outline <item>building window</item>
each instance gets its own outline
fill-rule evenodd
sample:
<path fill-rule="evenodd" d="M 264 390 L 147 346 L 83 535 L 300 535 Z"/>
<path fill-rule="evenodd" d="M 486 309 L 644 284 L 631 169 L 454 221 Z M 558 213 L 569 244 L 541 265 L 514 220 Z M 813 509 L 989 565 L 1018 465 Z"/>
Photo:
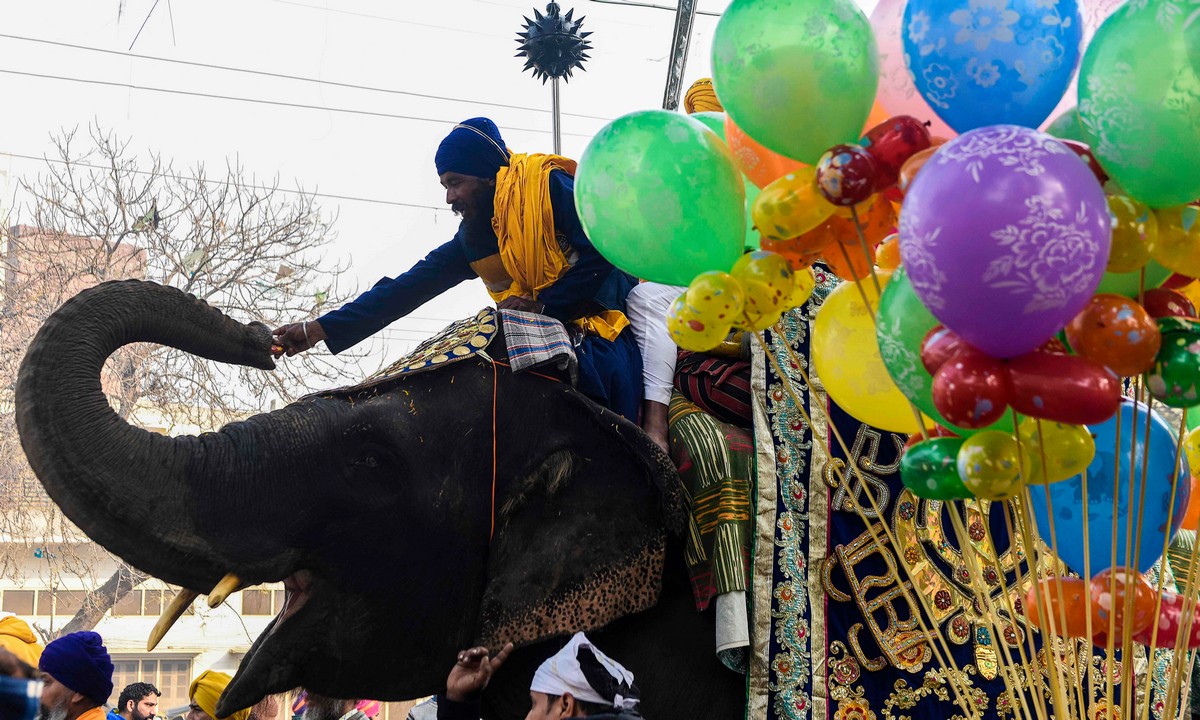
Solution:
<path fill-rule="evenodd" d="M 142 590 L 132 590 L 123 597 L 113 606 L 111 614 L 113 617 L 126 616 L 137 616 L 142 614 Z"/>
<path fill-rule="evenodd" d="M 191 677 L 192 661 L 188 658 L 161 658 L 157 656 L 115 655 L 112 657 L 114 668 L 113 680 L 114 690 L 109 702 L 115 706 L 121 691 L 128 685 L 135 682 L 147 682 L 156 686 L 162 693 L 159 703 L 162 712 L 171 707 L 185 705 L 189 702 L 188 691 Z"/>
<path fill-rule="evenodd" d="M 272 591 L 256 589 L 242 591 L 242 614 L 249 616 L 269 616 L 274 615 L 272 607 Z"/>
<path fill-rule="evenodd" d="M 6 590 L 3 594 L 3 600 L 0 609 L 6 612 L 12 613 L 19 616 L 34 616 L 35 592 L 30 590 Z"/>

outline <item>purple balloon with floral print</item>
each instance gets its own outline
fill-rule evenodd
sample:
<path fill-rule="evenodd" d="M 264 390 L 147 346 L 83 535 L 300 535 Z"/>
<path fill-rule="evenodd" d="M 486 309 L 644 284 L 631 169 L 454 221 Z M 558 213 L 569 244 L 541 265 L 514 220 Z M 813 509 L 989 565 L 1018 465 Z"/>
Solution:
<path fill-rule="evenodd" d="M 935 112 L 952 128 L 960 133 L 992 124 L 1011 123 L 1037 128 L 1045 121 L 1066 93 L 1080 58 L 1083 24 L 1077 0 L 909 0 L 904 12 L 902 33 L 905 59 L 918 90 Z"/>
<path fill-rule="evenodd" d="M 903 263 L 916 294 L 938 320 L 976 347 L 997 358 L 1013 357 L 1034 350 L 1064 327 L 1089 301 L 1104 274 L 1110 249 L 1111 229 L 1105 194 L 1090 170 L 1069 148 L 1048 135 L 1032 129 L 1010 125 L 998 125 L 970 131 L 941 147 L 922 169 L 906 195 L 900 218 L 900 249 Z"/>

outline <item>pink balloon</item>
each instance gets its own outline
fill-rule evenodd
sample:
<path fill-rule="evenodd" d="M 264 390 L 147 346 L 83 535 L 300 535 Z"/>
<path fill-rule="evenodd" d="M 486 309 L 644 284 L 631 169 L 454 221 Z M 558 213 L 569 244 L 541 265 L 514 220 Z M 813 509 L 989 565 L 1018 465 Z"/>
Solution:
<path fill-rule="evenodd" d="M 933 110 L 917 90 L 910 72 L 905 62 L 902 35 L 903 15 L 907 0 L 881 0 L 869 18 L 876 38 L 879 57 L 879 81 L 877 95 L 878 102 L 893 116 L 909 115 L 923 122 L 930 122 L 930 134 L 952 140 L 957 135 Z"/>

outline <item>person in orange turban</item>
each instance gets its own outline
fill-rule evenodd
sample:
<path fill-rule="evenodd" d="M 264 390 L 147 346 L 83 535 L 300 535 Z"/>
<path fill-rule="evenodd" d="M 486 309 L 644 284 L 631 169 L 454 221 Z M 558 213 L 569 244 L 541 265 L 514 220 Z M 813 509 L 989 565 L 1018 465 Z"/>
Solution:
<path fill-rule="evenodd" d="M 713 87 L 712 78 L 702 78 L 693 83 L 685 94 L 683 102 L 684 109 L 687 114 L 692 114 L 698 112 L 724 112 L 724 108 L 717 96 Z"/>
<path fill-rule="evenodd" d="M 209 670 L 202 673 L 193 680 L 189 688 L 190 709 L 185 716 L 186 720 L 247 720 L 250 714 L 250 708 L 244 709 L 227 716 L 219 718 L 216 713 L 216 706 L 221 695 L 232 679 L 228 674 L 217 671 Z"/>

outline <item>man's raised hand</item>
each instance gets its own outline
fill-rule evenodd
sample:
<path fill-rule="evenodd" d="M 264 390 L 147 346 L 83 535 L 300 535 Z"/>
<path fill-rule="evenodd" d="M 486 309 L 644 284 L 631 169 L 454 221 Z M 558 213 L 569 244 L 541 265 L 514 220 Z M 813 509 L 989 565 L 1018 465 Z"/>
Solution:
<path fill-rule="evenodd" d="M 272 347 L 272 354 L 277 358 L 285 354 L 290 357 L 307 350 L 314 346 L 317 342 L 326 339 L 326 334 L 317 320 L 303 322 L 284 325 L 272 331 L 274 343 Z"/>
<path fill-rule="evenodd" d="M 487 686 L 493 673 L 501 667 L 513 649 L 513 643 L 508 643 L 493 657 L 489 657 L 489 650 L 484 647 L 477 647 L 462 651 L 457 655 L 457 662 L 448 675 L 446 697 L 455 702 L 464 702 L 476 700 Z"/>

